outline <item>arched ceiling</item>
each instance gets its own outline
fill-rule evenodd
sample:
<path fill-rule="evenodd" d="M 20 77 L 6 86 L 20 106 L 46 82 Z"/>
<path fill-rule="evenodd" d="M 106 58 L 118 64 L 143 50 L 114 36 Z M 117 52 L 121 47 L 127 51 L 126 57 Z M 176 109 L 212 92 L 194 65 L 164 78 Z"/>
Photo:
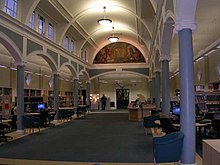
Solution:
<path fill-rule="evenodd" d="M 32 0 L 31 6 L 31 10 L 39 9 L 39 10 L 56 23 L 56 43 L 60 44 L 66 33 L 72 35 L 77 42 L 75 54 L 79 56 L 81 48 L 86 48 L 88 53 L 88 62 L 92 65 L 94 57 L 98 53 L 100 49 L 109 44 L 108 38 L 112 33 L 112 26 L 115 26 L 115 34 L 120 38 L 119 41 L 129 43 L 133 45 L 141 51 L 147 61 L 149 54 L 150 46 L 152 43 L 153 30 L 156 19 L 155 15 L 157 3 L 163 1 L 153 0 Z M 198 54 L 217 41 L 219 42 L 220 32 L 219 34 L 220 22 L 219 23 L 220 17 L 219 12 L 220 0 L 214 0 L 210 1 L 204 0 L 199 0 L 197 4 L 196 17 L 195 16 L 197 28 L 193 33 L 193 46 L 194 56 L 198 55 Z M 179 68 L 178 34 L 174 34 L 171 43 L 170 55 L 171 59 L 169 64 L 170 68 L 170 76 Z M 33 65 L 40 66 L 40 70 L 45 70 L 50 67 L 43 58 L 39 58 L 39 56 L 33 56 L 33 58 L 29 60 L 27 66 L 30 64 L 31 69 Z M 11 55 L 1 43 L 0 45 L 0 56 L 2 56 L 1 60 L 2 64 L 6 63 L 10 65 L 14 61 Z M 103 18 L 104 14 L 103 7 L 106 6 L 106 18 L 112 19 L 113 25 L 107 27 L 103 27 L 97 23 L 98 19 Z M 63 67 L 60 71 L 71 75 L 71 73 L 68 67 Z M 27 0 L 20 0 L 24 3 Z M 102 78 L 107 78 L 107 75 Z M 129 73 L 129 79 L 131 76 Z M 119 75 L 115 75 L 116 78 Z M 160 42 L 158 38 L 158 43 Z"/>
<path fill-rule="evenodd" d="M 50 0 L 46 1 L 44 0 L 39 2 L 38 7 L 45 12 L 58 23 L 63 22 L 68 24 L 62 32 L 61 38 L 66 33 L 73 34 L 75 40 L 79 42 L 78 52 L 81 48 L 86 47 L 90 55 L 89 61 L 91 64 L 96 52 L 109 43 L 108 38 L 112 33 L 112 27 L 114 27 L 114 34 L 118 36 L 120 41 L 130 43 L 137 47 L 141 51 L 143 52 L 147 59 L 152 36 L 155 11 L 150 1 L 128 0 L 63 0 Z M 105 13 L 105 17 L 110 19 L 113 21 L 111 25 L 103 27 L 96 21 L 104 17 L 104 5 L 106 8 Z M 54 14 L 56 16 L 54 19 Z"/>

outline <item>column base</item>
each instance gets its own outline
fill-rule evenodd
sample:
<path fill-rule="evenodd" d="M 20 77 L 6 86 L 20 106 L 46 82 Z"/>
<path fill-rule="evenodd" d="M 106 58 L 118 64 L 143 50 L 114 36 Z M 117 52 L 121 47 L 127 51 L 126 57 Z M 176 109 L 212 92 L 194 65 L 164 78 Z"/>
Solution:
<path fill-rule="evenodd" d="M 16 133 L 19 134 L 24 134 L 24 130 L 16 130 Z"/>

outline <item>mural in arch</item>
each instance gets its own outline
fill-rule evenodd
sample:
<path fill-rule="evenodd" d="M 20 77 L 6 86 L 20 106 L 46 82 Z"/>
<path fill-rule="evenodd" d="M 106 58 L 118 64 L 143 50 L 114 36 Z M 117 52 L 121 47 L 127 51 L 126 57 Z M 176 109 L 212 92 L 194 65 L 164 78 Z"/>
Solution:
<path fill-rule="evenodd" d="M 93 62 L 93 64 L 102 64 L 119 63 L 144 63 L 146 62 L 145 59 L 142 54 L 137 48 L 130 44 L 122 42 L 116 42 L 118 43 L 113 43 L 106 46 L 101 49 L 97 54 Z"/>

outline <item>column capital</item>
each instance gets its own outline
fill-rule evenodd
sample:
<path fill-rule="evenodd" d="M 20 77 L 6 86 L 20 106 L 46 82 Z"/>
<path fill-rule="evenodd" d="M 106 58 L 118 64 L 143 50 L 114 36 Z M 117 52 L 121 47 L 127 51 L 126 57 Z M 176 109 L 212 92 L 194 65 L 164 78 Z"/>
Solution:
<path fill-rule="evenodd" d="M 184 29 L 191 29 L 193 32 L 196 28 L 195 17 L 196 8 L 197 4 L 197 0 L 177 0 L 176 3 L 176 19 L 174 27 L 175 27 L 175 32 L 178 32 Z"/>
<path fill-rule="evenodd" d="M 157 72 L 161 72 L 161 69 L 155 69 L 154 72 L 155 74 Z"/>
<path fill-rule="evenodd" d="M 161 55 L 159 60 L 161 61 L 165 61 L 168 60 L 166 61 L 171 61 L 171 59 L 169 55 Z"/>
<path fill-rule="evenodd" d="M 58 75 L 59 77 L 60 72 L 58 71 L 52 71 L 53 76 L 54 75 Z"/>
<path fill-rule="evenodd" d="M 26 60 L 23 60 L 19 61 L 15 61 L 14 64 L 17 68 L 17 66 L 21 66 L 25 67 L 25 64 L 28 62 Z"/>

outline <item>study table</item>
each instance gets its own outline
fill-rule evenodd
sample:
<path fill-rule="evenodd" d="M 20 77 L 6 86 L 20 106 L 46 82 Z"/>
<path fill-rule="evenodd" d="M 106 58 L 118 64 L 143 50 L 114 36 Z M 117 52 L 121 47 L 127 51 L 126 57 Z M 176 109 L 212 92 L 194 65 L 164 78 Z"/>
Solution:
<path fill-rule="evenodd" d="M 198 142 L 202 142 L 202 127 L 204 129 L 203 136 L 204 137 L 206 137 L 206 130 L 207 126 L 210 126 L 211 124 L 211 120 L 205 120 L 207 121 L 203 123 L 197 122 L 195 123 L 196 131 L 196 135 L 198 131 Z M 180 123 L 173 123 L 173 126 L 178 127 L 180 127 Z M 159 125 L 160 125 L 160 120 L 155 120 L 154 122 Z M 197 138 L 197 135 L 196 136 Z"/>

